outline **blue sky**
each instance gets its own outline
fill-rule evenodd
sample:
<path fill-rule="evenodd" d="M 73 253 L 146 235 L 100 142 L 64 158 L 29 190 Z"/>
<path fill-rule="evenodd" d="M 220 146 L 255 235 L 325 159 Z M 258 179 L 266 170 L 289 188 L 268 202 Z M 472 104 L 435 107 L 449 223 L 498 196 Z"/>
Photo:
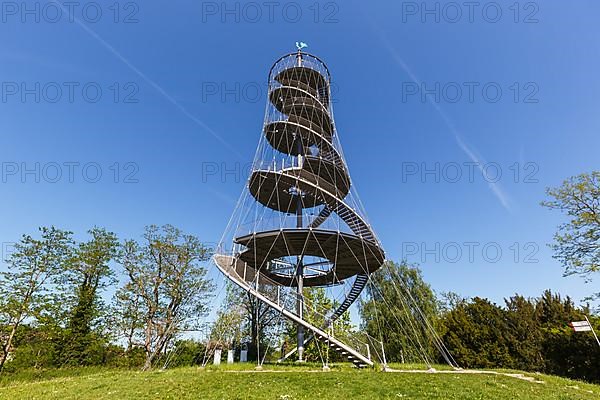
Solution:
<path fill-rule="evenodd" d="M 144 225 L 171 223 L 211 243 L 218 242 L 241 191 L 260 136 L 265 109 L 267 74 L 272 63 L 300 40 L 328 64 L 334 80 L 335 121 L 354 183 L 390 259 L 420 263 L 427 282 L 438 292 L 454 291 L 466 296 L 484 296 L 498 302 L 516 292 L 534 297 L 547 287 L 578 299 L 598 290 L 577 278 L 565 278 L 547 246 L 562 216 L 540 207 L 545 187 L 558 185 L 566 177 L 599 168 L 600 116 L 598 109 L 600 50 L 597 1 L 547 2 L 479 2 L 473 9 L 446 2 L 424 2 L 402 2 L 393 1 L 365 2 L 243 2 L 155 1 L 82 3 L 70 11 L 42 2 L 4 2 L 0 24 L 2 93 L 0 112 L 2 179 L 0 242 L 9 243 L 45 224 L 76 231 L 81 239 L 92 225 L 104 226 L 124 238 L 141 236 Z"/>

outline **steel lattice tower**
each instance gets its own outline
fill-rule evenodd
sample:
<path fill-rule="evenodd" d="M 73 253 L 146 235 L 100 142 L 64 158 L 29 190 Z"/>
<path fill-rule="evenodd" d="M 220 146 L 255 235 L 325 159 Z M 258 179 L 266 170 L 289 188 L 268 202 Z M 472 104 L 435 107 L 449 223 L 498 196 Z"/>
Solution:
<path fill-rule="evenodd" d="M 232 281 L 297 324 L 297 345 L 298 359 L 302 361 L 304 345 L 313 338 L 326 342 L 333 348 L 348 355 L 348 359 L 358 365 L 372 365 L 372 361 L 353 348 L 339 341 L 327 333 L 327 326 L 315 327 L 304 319 L 304 287 L 335 287 L 343 284 L 348 287 L 335 309 L 326 319 L 330 325 L 355 302 L 366 285 L 370 274 L 382 266 L 385 256 L 382 247 L 366 218 L 363 208 L 353 187 L 334 123 L 331 93 L 331 78 L 328 68 L 318 57 L 299 51 L 279 58 L 270 70 L 267 108 L 261 137 L 249 179 L 215 255 L 214 260 L 219 269 Z M 291 288 L 296 294 L 294 309 L 290 309 L 259 289 L 261 285 Z M 305 329 L 311 332 L 309 339 L 304 337 Z"/>

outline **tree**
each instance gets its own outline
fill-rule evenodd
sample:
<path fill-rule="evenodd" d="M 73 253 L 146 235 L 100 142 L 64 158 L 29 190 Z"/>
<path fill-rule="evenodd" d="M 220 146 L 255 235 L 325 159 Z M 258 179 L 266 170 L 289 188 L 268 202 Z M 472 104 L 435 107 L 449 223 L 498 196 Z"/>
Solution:
<path fill-rule="evenodd" d="M 455 308 L 460 304 L 468 300 L 467 299 L 455 292 L 450 291 L 448 292 L 443 292 L 439 294 L 438 305 L 439 311 L 442 315 L 447 313 L 451 311 Z"/>
<path fill-rule="evenodd" d="M 600 270 L 600 171 L 568 178 L 560 187 L 547 189 L 547 195 L 552 199 L 542 202 L 542 205 L 551 209 L 556 209 L 566 213 L 570 220 L 560 226 L 554 236 L 555 241 L 551 246 L 554 251 L 554 257 L 560 261 L 565 268 L 565 275 L 577 274 L 591 280 L 591 274 Z"/>
<path fill-rule="evenodd" d="M 119 292 L 119 299 L 126 310 L 134 309 L 133 304 L 137 300 L 142 311 L 139 322 L 136 315 L 128 314 L 130 326 L 133 330 L 131 338 L 139 337 L 146 356 L 143 370 L 150 369 L 154 360 L 181 331 L 197 327 L 199 318 L 206 313 L 208 300 L 214 285 L 206 278 L 206 270 L 201 263 L 209 259 L 211 251 L 194 236 L 183 233 L 178 229 L 170 225 L 159 227 L 152 225 L 145 228 L 143 245 L 130 240 L 124 244 L 121 261 L 128 280 Z"/>
<path fill-rule="evenodd" d="M 5 371 L 16 371 L 24 369 L 37 368 L 54 368 L 60 366 L 59 362 L 60 358 L 60 348 L 63 329 L 52 324 L 44 324 L 36 320 L 34 324 L 29 324 L 25 322 L 20 325 L 15 335 L 13 343 L 13 350 L 10 355 L 10 362 L 5 363 Z"/>
<path fill-rule="evenodd" d="M 167 355 L 164 367 L 167 368 L 172 368 L 185 366 L 202 365 L 205 357 L 207 354 L 205 343 L 189 339 L 184 340 L 177 340 L 173 347 Z"/>
<path fill-rule="evenodd" d="M 242 341 L 243 330 L 242 327 L 245 316 L 245 311 L 242 305 L 232 296 L 228 295 L 222 307 L 217 313 L 216 319 L 212 325 L 209 340 L 213 343 L 217 345 L 228 349 L 232 349 Z"/>
<path fill-rule="evenodd" d="M 228 284 L 226 304 L 229 309 L 239 308 L 243 316 L 242 323 L 243 324 L 241 337 L 245 339 L 248 349 L 248 360 L 257 360 L 259 353 L 259 348 L 263 350 L 271 345 L 274 340 L 274 336 L 284 321 L 280 313 L 256 298 L 251 294 L 232 284 Z M 286 291 L 286 289 L 270 285 L 258 284 L 258 290 L 263 294 L 271 299 L 276 299 L 278 296 L 277 290 Z M 289 302 L 290 297 L 280 292 L 280 301 Z"/>
<path fill-rule="evenodd" d="M 351 341 L 352 326 L 349 311 L 344 312 L 330 327 L 329 320 L 329 316 L 339 307 L 338 303 L 327 296 L 326 289 L 322 287 L 309 287 L 303 289 L 304 304 L 305 308 L 303 314 L 303 318 L 311 324 L 331 334 L 343 342 L 348 343 Z M 304 359 L 307 361 L 322 361 L 326 356 L 327 346 L 319 341 L 312 340 L 304 350 Z M 297 326 L 295 323 L 287 322 L 287 335 L 286 342 L 293 343 L 297 343 Z M 345 359 L 335 352 L 330 352 L 327 356 L 334 361 Z M 311 332 L 305 332 L 305 340 L 307 334 L 311 336 Z"/>
<path fill-rule="evenodd" d="M 507 328 L 510 334 L 510 339 L 508 342 L 509 350 L 512 360 L 511 362 L 512 368 L 523 370 L 538 371 L 542 370 L 544 362 L 542 348 L 542 342 L 543 336 L 539 326 L 538 311 L 536 306 L 536 302 L 525 298 L 519 295 L 515 295 L 509 299 L 505 299 L 507 324 Z"/>
<path fill-rule="evenodd" d="M 431 288 L 423 281 L 420 270 L 414 266 L 410 266 L 403 262 L 399 264 L 389 261 L 384 266 L 371 275 L 370 282 L 366 289 L 366 298 L 359 303 L 359 308 L 365 331 L 371 336 L 380 340 L 384 343 L 387 361 L 399 361 L 406 360 L 418 362 L 424 359 L 431 361 L 437 356 L 432 338 L 432 329 L 438 313 L 438 302 Z"/>
<path fill-rule="evenodd" d="M 445 332 L 442 339 L 459 365 L 470 368 L 512 368 L 512 361 L 510 351 L 512 339 L 510 330 L 507 322 L 506 311 L 487 300 L 476 297 L 471 302 L 462 302 L 444 317 Z"/>
<path fill-rule="evenodd" d="M 111 316 L 110 318 L 112 331 L 115 337 L 125 339 L 126 343 L 126 352 L 129 353 L 137 344 L 141 342 L 141 330 L 143 329 L 144 315 L 142 303 L 142 299 L 134 285 L 134 283 L 130 281 L 116 291 L 111 309 Z"/>
<path fill-rule="evenodd" d="M 585 308 L 580 309 L 575 306 L 571 298 L 567 296 L 563 299 L 559 294 L 546 290 L 536 303 L 536 316 L 538 320 L 544 364 L 543 369 L 546 373 L 593 381 L 600 381 L 600 351 L 590 332 L 584 333 L 575 333 L 567 324 L 572 321 L 583 320 L 589 313 L 589 309 Z M 597 327 L 597 319 L 590 317 L 592 324 Z"/>
<path fill-rule="evenodd" d="M 547 373 L 596 382 L 600 380 L 600 351 L 590 331 L 586 334 L 576 333 L 568 326 L 568 322 L 582 320 L 590 311 L 586 308 L 577 308 L 569 297 L 563 298 L 547 289 L 540 298 L 530 299 L 517 295 L 505 300 L 506 308 L 500 308 L 486 299 L 476 298 L 472 300 L 459 302 L 448 312 L 442 315 L 442 322 L 446 329 L 443 339 L 450 352 L 461 366 L 473 368 L 508 368 Z M 600 322 L 598 318 L 590 317 L 590 321 L 596 328 Z"/>
<path fill-rule="evenodd" d="M 94 349 L 98 349 L 98 341 L 102 341 L 100 332 L 94 329 L 96 324 L 104 314 L 102 301 L 100 294 L 113 280 L 114 275 L 109 263 L 116 257 L 119 243 L 115 234 L 104 229 L 96 227 L 87 232 L 93 237 L 90 241 L 79 244 L 74 255 L 70 261 L 66 280 L 71 297 L 68 302 L 72 304 L 68 319 L 66 342 L 62 354 L 65 359 L 65 363 L 79 365 L 99 363 L 93 356 Z"/>
<path fill-rule="evenodd" d="M 53 227 L 47 228 L 43 226 L 40 230 L 41 238 L 35 239 L 28 235 L 24 235 L 7 261 L 9 265 L 8 271 L 0 273 L 0 324 L 5 330 L 0 337 L 0 373 L 2 370 L 12 349 L 16 333 L 23 322 L 28 319 L 35 318 L 44 312 L 52 300 L 50 293 L 51 286 L 59 283 L 65 272 L 67 261 L 71 256 L 72 250 L 71 232 L 59 230 Z"/>
<path fill-rule="evenodd" d="M 120 339 L 122 338 L 126 340 L 126 353 L 129 355 L 136 345 L 143 341 L 144 314 L 142 297 L 136 287 L 136 283 L 129 276 L 122 287 L 118 288 L 113 299 L 113 303 L 111 307 L 111 317 L 109 318 L 112 332 L 115 338 Z M 136 241 L 128 240 L 122 244 L 118 253 L 117 262 L 124 267 L 125 271 L 134 270 L 142 263 L 143 256 L 138 243 Z"/>

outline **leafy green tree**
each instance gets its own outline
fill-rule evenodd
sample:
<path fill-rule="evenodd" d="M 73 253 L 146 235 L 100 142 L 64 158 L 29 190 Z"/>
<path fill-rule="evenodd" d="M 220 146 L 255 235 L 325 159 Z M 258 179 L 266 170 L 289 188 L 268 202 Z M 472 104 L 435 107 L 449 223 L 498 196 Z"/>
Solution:
<path fill-rule="evenodd" d="M 68 318 L 68 323 L 64 347 L 61 353 L 67 364 L 80 365 L 96 364 L 101 363 L 102 351 L 107 341 L 102 332 L 99 323 L 105 315 L 105 309 L 101 295 L 108 285 L 114 282 L 114 274 L 108 264 L 116 257 L 119 244 L 115 234 L 104 229 L 95 227 L 88 232 L 93 237 L 89 241 L 79 244 L 72 259 L 70 260 L 66 283 L 69 289 L 71 308 Z"/>
<path fill-rule="evenodd" d="M 584 320 L 590 313 L 588 308 L 577 308 L 568 296 L 563 299 L 560 295 L 547 290 L 536 302 L 536 315 L 541 336 L 541 343 L 544 362 L 543 371 L 547 373 L 598 382 L 600 378 L 600 350 L 592 336 L 591 332 L 581 333 L 576 333 L 568 326 L 568 322 Z M 590 318 L 593 325 L 598 329 L 598 318 Z"/>
<path fill-rule="evenodd" d="M 442 339 L 457 362 L 461 366 L 471 368 L 512 368 L 511 348 L 512 338 L 506 315 L 506 311 L 487 300 L 476 297 L 468 302 L 461 302 L 454 309 L 444 316 L 445 332 Z"/>
<path fill-rule="evenodd" d="M 572 177 L 565 181 L 560 187 L 547 189 L 547 194 L 551 199 L 541 202 L 543 206 L 561 211 L 569 217 L 569 221 L 559 226 L 558 230 L 554 236 L 554 242 L 551 246 L 554 251 L 554 257 L 560 261 L 565 268 L 565 275 L 577 274 L 591 280 L 592 274 L 600 270 L 600 171 L 595 171 L 591 173 Z"/>
<path fill-rule="evenodd" d="M 577 333 L 567 326 L 569 322 L 583 320 L 590 310 L 586 308 L 577 308 L 569 297 L 563 298 L 559 295 L 547 290 L 538 299 L 528 299 L 518 295 L 505 300 L 506 308 L 501 308 L 484 299 L 477 298 L 462 302 L 441 317 L 446 329 L 443 339 L 452 354 L 461 366 L 473 368 L 508 368 L 542 372 L 592 381 L 600 381 L 600 350 L 591 334 Z M 600 321 L 596 318 L 590 317 L 592 324 L 597 327 Z"/>
<path fill-rule="evenodd" d="M 160 228 L 153 225 L 146 227 L 143 244 L 139 244 L 134 241 L 127 241 L 123 248 L 124 252 L 121 261 L 128 280 L 120 290 L 121 300 L 130 301 L 140 300 L 141 321 L 137 321 L 132 325 L 136 331 L 131 337 L 141 337 L 139 346 L 143 347 L 146 357 L 143 370 L 150 369 L 154 360 L 166 349 L 168 345 L 181 331 L 198 327 L 202 316 L 207 313 L 207 304 L 214 286 L 206 277 L 206 270 L 202 263 L 208 260 L 212 251 L 200 242 L 195 236 L 186 234 L 171 225 L 166 225 Z"/>
<path fill-rule="evenodd" d="M 67 261 L 72 255 L 72 245 L 71 232 L 59 230 L 53 227 L 47 228 L 43 226 L 40 230 L 40 240 L 28 235 L 24 235 L 7 261 L 8 265 L 8 271 L 0 273 L 0 325 L 3 329 L 0 333 L 0 372 L 2 371 L 10 353 L 13 349 L 15 337 L 20 326 L 27 320 L 34 320 L 44 314 L 57 299 L 51 296 L 53 287 L 61 282 L 66 270 Z"/>
<path fill-rule="evenodd" d="M 241 323 L 241 341 L 247 346 L 248 354 L 248 360 L 257 360 L 260 349 L 261 359 L 267 349 L 272 350 L 275 344 L 278 340 L 278 336 L 285 321 L 279 312 L 257 299 L 249 293 L 233 284 L 227 284 L 227 290 L 226 307 L 231 310 L 235 308 L 241 311 L 243 317 Z M 272 285 L 259 284 L 257 289 L 267 297 L 276 301 L 278 297 L 278 290 L 280 290 L 279 297 L 281 303 L 290 303 L 291 296 L 287 295 L 290 289 L 282 288 L 278 288 Z"/>
<path fill-rule="evenodd" d="M 350 315 L 348 311 L 343 314 L 331 325 L 329 321 L 329 316 L 339 307 L 339 303 L 327 296 L 326 289 L 321 287 L 309 287 L 303 289 L 304 303 L 305 307 L 303 317 L 309 323 L 325 331 L 344 342 L 348 343 L 352 337 L 353 328 L 350 319 Z M 328 352 L 327 346 L 318 341 L 312 340 L 304 350 L 304 359 L 307 361 L 322 361 L 327 358 L 331 361 L 338 361 L 343 359 L 338 353 L 332 352 Z M 297 343 L 297 325 L 288 321 L 286 324 L 286 334 L 284 339 L 286 344 Z M 311 333 L 305 332 L 305 340 Z M 290 347 L 285 350 L 291 350 Z"/>
<path fill-rule="evenodd" d="M 536 301 L 536 317 L 541 327 L 545 328 L 557 326 L 567 326 L 568 323 L 575 320 L 584 319 L 584 313 L 576 307 L 571 298 L 568 296 L 563 300 L 560 294 L 553 293 L 551 290 L 546 290 Z"/>
<path fill-rule="evenodd" d="M 542 330 L 544 336 L 543 343 L 544 366 L 543 371 L 548 374 L 558 375 L 575 379 L 580 379 L 592 382 L 600 382 L 600 350 L 597 343 L 592 336 L 591 332 L 575 332 L 570 328 L 564 325 L 556 325 L 551 328 L 549 327 Z M 600 331 L 600 321 L 596 318 L 591 318 L 590 320 L 596 330 Z"/>
<path fill-rule="evenodd" d="M 234 349 L 236 345 L 240 344 L 242 340 L 243 330 L 243 325 L 245 314 L 243 307 L 239 303 L 234 301 L 230 297 L 228 299 L 218 312 L 215 320 L 212 325 L 209 339 L 213 343 L 217 344 L 222 347 L 229 349 Z"/>
<path fill-rule="evenodd" d="M 538 312 L 536 308 L 536 302 L 525 298 L 519 295 L 515 295 L 505 300 L 508 335 L 508 341 L 509 351 L 511 355 L 511 367 L 517 369 L 535 371 L 542 371 L 544 362 L 542 347 L 542 342 L 543 336 L 539 326 L 539 321 L 537 317 Z"/>
<path fill-rule="evenodd" d="M 123 286 L 116 290 L 110 310 L 111 315 L 109 318 L 112 336 L 118 340 L 125 339 L 126 343 L 126 354 L 130 355 L 134 348 L 143 341 L 144 313 L 143 299 L 139 290 L 137 290 L 134 275 L 130 275 L 128 271 L 134 271 L 142 263 L 143 255 L 137 242 L 130 240 L 126 240 L 122 245 L 120 249 L 117 262 L 123 266 L 128 275 L 126 281 Z"/>
<path fill-rule="evenodd" d="M 5 371 L 17 371 L 32 368 L 52 368 L 60 366 L 57 363 L 60 346 L 60 340 L 62 336 L 60 331 L 51 326 L 40 324 L 36 321 L 34 325 L 24 323 L 20 325 L 14 338 L 14 350 L 11 354 L 10 361 L 5 364 Z"/>
<path fill-rule="evenodd" d="M 385 349 L 387 361 L 403 361 L 420 362 L 425 359 L 431 361 L 436 360 L 437 354 L 432 338 L 432 329 L 438 314 L 438 302 L 435 295 L 428 284 L 423 281 L 421 272 L 416 266 L 410 266 L 404 262 L 399 264 L 389 261 L 372 275 L 366 290 L 366 299 L 361 300 L 359 307 L 364 329 L 369 335 L 382 341 Z"/>
<path fill-rule="evenodd" d="M 184 340 L 178 340 L 167 354 L 165 364 L 167 368 L 172 368 L 186 366 L 202 365 L 204 358 L 207 354 L 205 344 L 191 339 Z"/>
<path fill-rule="evenodd" d="M 440 293 L 438 301 L 438 308 L 441 315 L 445 314 L 451 311 L 455 308 L 460 304 L 468 300 L 460 295 L 454 292 L 450 291 L 448 292 L 444 292 Z"/>

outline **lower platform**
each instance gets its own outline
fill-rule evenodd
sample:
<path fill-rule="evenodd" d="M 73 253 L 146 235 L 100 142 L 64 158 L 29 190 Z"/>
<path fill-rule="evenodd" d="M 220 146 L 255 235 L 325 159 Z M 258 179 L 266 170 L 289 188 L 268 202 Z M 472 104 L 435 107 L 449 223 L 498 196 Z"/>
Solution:
<path fill-rule="evenodd" d="M 247 248 L 236 257 L 236 264 L 241 261 L 246 269 L 257 270 L 266 277 L 278 284 L 290 287 L 296 286 L 296 278 L 269 270 L 269 263 L 287 256 L 318 257 L 329 261 L 332 266 L 330 270 L 318 275 L 304 276 L 304 286 L 322 286 L 336 284 L 356 275 L 369 274 L 377 270 L 382 265 L 385 258 L 383 250 L 375 243 L 351 234 L 334 231 L 302 228 L 277 230 L 256 233 L 236 238 L 234 242 Z M 236 269 L 243 268 L 239 265 Z"/>

